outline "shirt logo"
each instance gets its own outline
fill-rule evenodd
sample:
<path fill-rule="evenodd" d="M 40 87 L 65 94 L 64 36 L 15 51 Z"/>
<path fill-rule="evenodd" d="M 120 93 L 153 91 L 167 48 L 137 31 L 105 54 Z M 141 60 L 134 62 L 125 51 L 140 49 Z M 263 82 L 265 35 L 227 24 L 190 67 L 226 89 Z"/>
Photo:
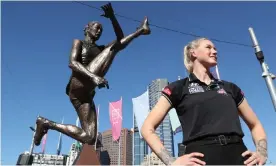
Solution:
<path fill-rule="evenodd" d="M 204 90 L 202 86 L 201 86 L 197 83 L 192 83 L 188 86 L 189 92 L 190 94 L 204 92 Z"/>
<path fill-rule="evenodd" d="M 163 92 L 169 96 L 171 95 L 171 90 L 167 87 L 165 88 L 164 88 Z"/>
<path fill-rule="evenodd" d="M 241 90 L 241 95 L 244 96 L 244 92 L 242 91 Z"/>
<path fill-rule="evenodd" d="M 221 94 L 228 96 L 227 92 L 223 89 L 222 88 L 217 91 L 220 95 Z"/>

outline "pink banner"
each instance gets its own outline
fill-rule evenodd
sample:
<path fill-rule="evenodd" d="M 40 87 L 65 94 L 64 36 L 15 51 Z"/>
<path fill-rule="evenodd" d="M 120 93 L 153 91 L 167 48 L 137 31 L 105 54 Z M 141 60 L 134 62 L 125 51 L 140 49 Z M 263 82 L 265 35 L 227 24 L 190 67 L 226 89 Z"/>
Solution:
<path fill-rule="evenodd" d="M 122 125 L 122 98 L 118 101 L 109 103 L 109 108 L 110 120 L 112 127 L 112 134 L 113 140 L 117 141 L 120 137 Z"/>

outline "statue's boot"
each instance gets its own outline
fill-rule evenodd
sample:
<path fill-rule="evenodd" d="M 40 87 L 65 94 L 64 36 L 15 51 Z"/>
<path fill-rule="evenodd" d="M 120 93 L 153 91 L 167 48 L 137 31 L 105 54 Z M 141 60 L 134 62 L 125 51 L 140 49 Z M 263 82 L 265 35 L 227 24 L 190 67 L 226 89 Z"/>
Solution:
<path fill-rule="evenodd" d="M 149 27 L 149 22 L 147 17 L 145 17 L 142 23 L 138 29 L 142 29 L 142 34 L 144 35 L 148 35 L 152 32 L 151 31 Z"/>
<path fill-rule="evenodd" d="M 44 118 L 39 116 L 36 121 L 36 125 L 37 125 L 36 127 L 34 139 L 34 142 L 36 146 L 39 146 L 41 142 L 42 137 L 48 132 L 48 128 L 49 129 L 47 124 L 50 122 L 48 120 Z"/>

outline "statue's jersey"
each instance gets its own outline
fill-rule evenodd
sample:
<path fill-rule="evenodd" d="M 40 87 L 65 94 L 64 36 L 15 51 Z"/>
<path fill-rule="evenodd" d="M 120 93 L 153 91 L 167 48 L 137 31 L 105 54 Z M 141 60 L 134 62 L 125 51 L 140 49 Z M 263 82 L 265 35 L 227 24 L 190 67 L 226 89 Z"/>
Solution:
<path fill-rule="evenodd" d="M 81 54 L 82 55 L 78 56 L 77 61 L 79 62 L 85 67 L 91 62 L 93 61 L 96 56 L 100 54 L 105 47 L 104 45 L 99 46 L 95 44 L 89 43 L 85 41 L 82 41 L 82 47 Z M 74 71 L 73 71 L 69 81 L 66 87 L 66 94 L 69 95 L 69 92 L 73 86 L 73 89 L 77 89 L 81 88 L 90 89 L 88 86 L 92 83 L 89 79 L 88 77 L 84 76 L 81 74 Z M 78 84 L 75 86 L 70 84 Z"/>
<path fill-rule="evenodd" d="M 85 66 L 87 66 L 95 57 L 101 53 L 104 48 L 104 46 L 99 46 L 95 44 L 91 44 L 84 41 L 83 41 L 81 57 L 81 61 L 80 62 Z"/>

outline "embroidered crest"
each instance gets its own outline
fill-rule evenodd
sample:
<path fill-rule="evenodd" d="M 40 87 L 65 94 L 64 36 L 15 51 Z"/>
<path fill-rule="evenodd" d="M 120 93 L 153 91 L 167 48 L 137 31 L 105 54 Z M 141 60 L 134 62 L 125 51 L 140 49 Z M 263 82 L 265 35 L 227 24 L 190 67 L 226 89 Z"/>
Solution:
<path fill-rule="evenodd" d="M 192 83 L 188 86 L 189 92 L 190 94 L 202 92 L 204 92 L 204 90 L 202 86 L 201 86 L 197 83 Z"/>
<path fill-rule="evenodd" d="M 220 95 L 221 94 L 228 96 L 227 92 L 222 88 L 217 91 Z"/>
<path fill-rule="evenodd" d="M 172 92 L 171 91 L 168 87 L 165 87 L 163 91 L 163 92 L 169 96 L 170 96 Z"/>
<path fill-rule="evenodd" d="M 244 92 L 242 90 L 241 92 L 242 96 L 244 96 Z"/>

